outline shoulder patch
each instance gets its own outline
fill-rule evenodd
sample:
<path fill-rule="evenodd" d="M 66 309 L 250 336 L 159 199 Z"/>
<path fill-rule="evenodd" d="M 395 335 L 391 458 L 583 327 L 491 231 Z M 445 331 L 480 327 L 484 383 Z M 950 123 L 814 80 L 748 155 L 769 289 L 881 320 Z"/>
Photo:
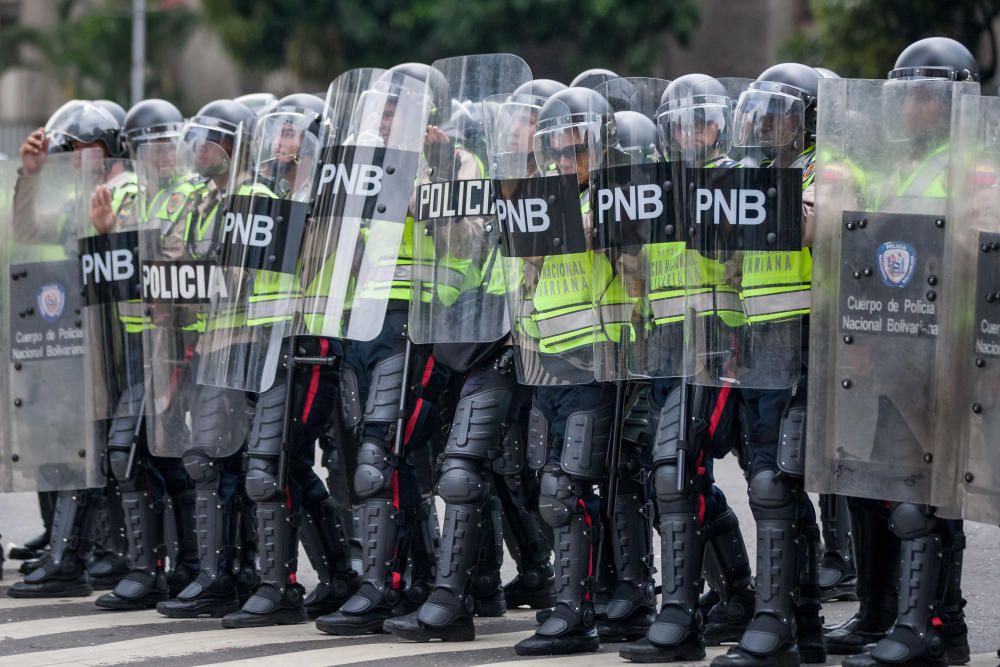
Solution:
<path fill-rule="evenodd" d="M 183 192 L 177 192 L 171 195 L 166 205 L 166 212 L 168 216 L 172 216 L 180 209 L 187 197 Z"/>

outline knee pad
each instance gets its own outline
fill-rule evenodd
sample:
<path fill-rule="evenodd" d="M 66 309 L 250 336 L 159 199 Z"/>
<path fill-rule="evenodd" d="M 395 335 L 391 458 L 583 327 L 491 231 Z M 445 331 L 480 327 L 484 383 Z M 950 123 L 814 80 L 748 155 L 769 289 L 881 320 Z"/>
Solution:
<path fill-rule="evenodd" d="M 405 380 L 404 373 L 404 355 L 400 353 L 383 359 L 376 364 L 373 371 L 364 414 L 364 421 L 378 423 L 394 423 L 397 418 L 401 393 L 404 389 Z"/>
<path fill-rule="evenodd" d="M 355 493 L 362 499 L 371 498 L 383 492 L 389 488 L 392 470 L 388 457 L 389 453 L 386 443 L 365 439 L 359 449 L 357 466 L 354 475 L 354 485 Z"/>
<path fill-rule="evenodd" d="M 613 412 L 606 407 L 589 410 L 579 411 L 570 414 L 566 422 L 565 440 L 562 448 L 561 466 L 564 471 L 578 478 L 597 481 L 604 478 L 607 452 L 610 442 Z"/>
<path fill-rule="evenodd" d="M 545 523 L 552 527 L 561 527 L 568 524 L 573 514 L 578 511 L 578 504 L 580 497 L 577 486 L 578 482 L 562 471 L 551 466 L 547 466 L 540 479 L 539 504 L 539 514 Z"/>
<path fill-rule="evenodd" d="M 204 487 L 209 483 L 218 480 L 219 476 L 218 468 L 214 460 L 201 450 L 190 450 L 185 452 L 182 458 L 185 470 L 193 482 L 198 486 Z"/>
<path fill-rule="evenodd" d="M 483 389 L 462 397 L 456 408 L 445 450 L 446 454 L 455 454 L 465 457 L 483 459 L 491 458 L 491 449 L 494 453 L 499 447 L 502 431 L 502 426 L 507 417 L 510 408 L 511 394 L 509 387 L 494 387 Z"/>
<path fill-rule="evenodd" d="M 781 475 L 773 469 L 765 468 L 757 472 L 751 477 L 749 485 L 749 503 L 755 519 L 782 520 L 795 521 L 797 514 L 797 510 L 792 480 L 786 476 Z"/>
<path fill-rule="evenodd" d="M 245 490 L 248 497 L 255 502 L 264 502 L 276 498 L 281 490 L 278 485 L 278 465 L 277 461 L 252 457 L 249 461 L 245 479 Z"/>
<path fill-rule="evenodd" d="M 656 496 L 661 512 L 686 511 L 689 505 L 687 495 L 683 492 L 677 492 L 677 481 L 679 470 L 675 461 L 658 465 L 654 472 L 654 483 Z"/>
<path fill-rule="evenodd" d="M 913 539 L 931 534 L 938 526 L 938 520 L 926 505 L 921 505 L 910 503 L 898 503 L 891 511 L 889 522 L 890 529 L 898 537 L 904 540 Z"/>
<path fill-rule="evenodd" d="M 475 460 L 454 458 L 449 457 L 445 463 L 444 468 L 437 485 L 437 493 L 444 502 L 471 505 L 478 505 L 488 497 L 488 483 L 484 477 L 482 469 L 483 463 Z"/>
<path fill-rule="evenodd" d="M 344 427 L 350 429 L 358 427 L 362 422 L 364 416 L 360 400 L 360 394 L 357 375 L 353 370 L 342 366 L 339 377 L 340 403 L 341 413 Z"/>

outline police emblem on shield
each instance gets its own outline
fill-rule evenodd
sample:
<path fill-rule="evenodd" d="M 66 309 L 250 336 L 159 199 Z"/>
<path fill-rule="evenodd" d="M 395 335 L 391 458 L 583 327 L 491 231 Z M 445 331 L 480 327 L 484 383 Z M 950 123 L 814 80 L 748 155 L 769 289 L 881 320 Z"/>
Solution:
<path fill-rule="evenodd" d="M 914 272 L 916 264 L 916 252 L 912 245 L 901 242 L 885 242 L 880 245 L 877 252 L 877 261 L 881 277 L 886 286 L 902 288 L 909 284 Z"/>
<path fill-rule="evenodd" d="M 66 299 L 66 295 L 64 287 L 58 283 L 52 283 L 41 286 L 36 293 L 36 301 L 38 310 L 43 319 L 50 322 L 54 322 L 60 318 L 64 310 Z"/>

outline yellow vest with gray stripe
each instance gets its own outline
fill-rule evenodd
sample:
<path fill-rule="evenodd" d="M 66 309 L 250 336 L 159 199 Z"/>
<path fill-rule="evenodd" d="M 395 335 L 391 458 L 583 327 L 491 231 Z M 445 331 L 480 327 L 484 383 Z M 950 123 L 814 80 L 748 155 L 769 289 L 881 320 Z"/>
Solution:
<path fill-rule="evenodd" d="M 809 314 L 811 301 L 811 286 L 812 264 L 810 248 L 803 248 L 798 251 L 753 251 L 744 253 L 740 296 L 744 313 L 749 324 L 778 321 Z M 810 147 L 801 153 L 791 165 L 803 170 L 802 190 L 807 189 L 814 181 L 815 147 Z"/>
<path fill-rule="evenodd" d="M 541 353 L 554 354 L 592 345 L 599 340 L 599 319 L 594 307 L 595 298 L 603 293 L 611 283 L 614 273 L 607 257 L 601 253 L 588 251 L 580 253 L 544 256 L 533 298 L 532 327 L 528 328 L 529 334 L 537 335 Z M 581 212 L 586 215 L 590 212 L 589 194 L 585 191 L 581 196 Z"/>

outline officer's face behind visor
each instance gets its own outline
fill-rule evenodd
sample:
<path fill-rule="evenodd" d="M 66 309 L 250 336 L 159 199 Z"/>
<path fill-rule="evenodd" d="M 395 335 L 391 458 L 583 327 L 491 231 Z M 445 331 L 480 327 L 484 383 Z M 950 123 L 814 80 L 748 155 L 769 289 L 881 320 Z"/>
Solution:
<path fill-rule="evenodd" d="M 767 147 L 780 148 L 793 145 L 803 132 L 804 118 L 804 103 L 800 98 L 773 90 L 748 90 L 741 94 L 735 113 L 736 144 L 743 147 Z"/>
<path fill-rule="evenodd" d="M 709 159 L 727 151 L 729 147 L 721 142 L 725 132 L 729 125 L 730 109 L 728 99 L 718 97 L 715 101 L 669 103 L 661 105 L 657 118 L 661 144 L 670 155 L 689 160 L 702 160 Z"/>
<path fill-rule="evenodd" d="M 234 133 L 218 126 L 202 124 L 192 121 L 187 126 L 178 148 L 177 163 L 179 168 L 188 173 L 193 172 L 206 177 L 211 178 L 227 173 L 230 168 L 230 155 L 233 147 Z"/>
<path fill-rule="evenodd" d="M 538 171 L 534 150 L 533 140 L 537 127 L 538 112 L 543 99 L 528 95 L 517 95 L 504 99 L 495 106 L 487 108 L 487 114 L 493 118 L 492 132 L 489 138 L 498 174 L 506 178 L 534 176 Z"/>
<path fill-rule="evenodd" d="M 936 79 L 920 77 L 908 78 L 897 77 L 887 82 L 884 87 L 884 117 L 897 122 L 888 123 L 885 130 L 890 141 L 914 142 L 922 145 L 945 141 L 950 129 L 950 103 L 953 84 L 952 80 L 941 78 Z"/>
<path fill-rule="evenodd" d="M 304 115 L 294 112 L 286 112 L 267 115 L 257 126 L 259 135 L 257 149 L 257 164 L 273 163 L 280 165 L 298 164 L 304 159 L 311 160 L 318 150 L 318 139 L 309 129 L 312 121 Z"/>
<path fill-rule="evenodd" d="M 362 94 L 358 102 L 355 122 L 356 126 L 351 133 L 350 143 L 363 146 L 388 147 L 403 150 L 419 151 L 422 147 L 425 128 L 424 118 L 426 105 L 422 87 L 418 90 L 408 87 L 415 84 L 415 80 L 411 80 L 406 86 L 384 81 L 377 82 Z"/>
<path fill-rule="evenodd" d="M 558 123 L 559 119 L 548 127 L 538 126 L 534 139 L 534 151 L 536 162 L 540 165 L 541 171 L 547 174 L 554 172 L 562 175 L 577 174 L 578 181 L 582 183 L 587 180 L 592 163 L 596 166 L 598 159 L 596 152 L 598 133 L 601 121 L 597 118 L 572 122 L 564 125 Z"/>
<path fill-rule="evenodd" d="M 130 142 L 132 146 L 131 151 L 140 165 L 148 171 L 148 176 L 157 180 L 170 178 L 175 172 L 177 164 L 177 151 L 179 140 L 179 132 L 171 132 L 158 135 L 145 137 L 140 141 Z"/>

